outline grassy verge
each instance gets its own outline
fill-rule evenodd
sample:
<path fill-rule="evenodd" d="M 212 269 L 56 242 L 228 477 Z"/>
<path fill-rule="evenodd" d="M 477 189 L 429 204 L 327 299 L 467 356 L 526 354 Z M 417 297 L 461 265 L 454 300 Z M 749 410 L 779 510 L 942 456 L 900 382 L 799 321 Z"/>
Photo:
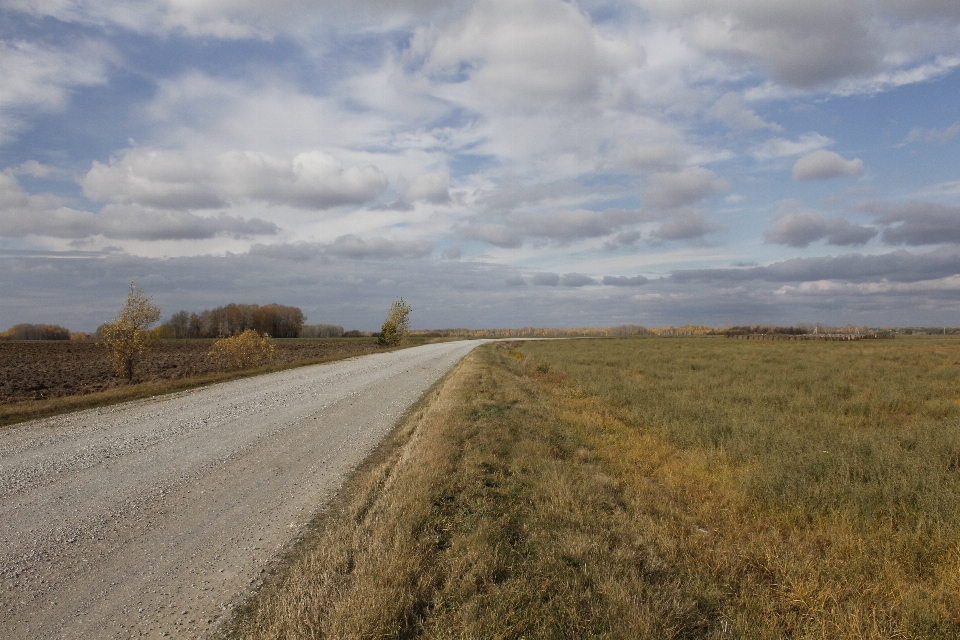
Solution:
<path fill-rule="evenodd" d="M 957 638 L 960 633 L 960 344 L 952 339 L 862 343 L 772 343 L 697 339 L 629 339 L 499 344 L 477 349 L 407 419 L 349 483 L 280 571 L 238 616 L 225 635 L 255 638 L 463 637 L 760 638 Z"/>
<path fill-rule="evenodd" d="M 203 374 L 174 379 L 136 383 L 87 394 L 24 401 L 0 406 L 0 428 L 6 427 L 27 421 L 81 410 L 118 404 L 123 402 L 162 395 L 222 382 L 284 370 L 345 359 L 368 353 L 338 353 L 323 357 L 311 358 L 239 371 Z M 399 347 L 378 349 L 382 352 L 422 345 L 435 340 L 419 338 L 412 338 Z M 356 340 L 350 338 L 342 340 Z"/>

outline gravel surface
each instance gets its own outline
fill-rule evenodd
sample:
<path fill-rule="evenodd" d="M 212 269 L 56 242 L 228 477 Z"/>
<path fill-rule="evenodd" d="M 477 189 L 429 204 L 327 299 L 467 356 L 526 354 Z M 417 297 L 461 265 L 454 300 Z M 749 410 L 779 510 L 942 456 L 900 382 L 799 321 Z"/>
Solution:
<path fill-rule="evenodd" d="M 202 637 L 230 615 L 230 610 L 259 586 L 262 573 L 340 486 L 348 473 L 375 447 L 409 405 L 480 341 L 440 343 L 249 378 L 153 399 L 30 422 L 0 433 L 0 633 L 5 638 Z"/>

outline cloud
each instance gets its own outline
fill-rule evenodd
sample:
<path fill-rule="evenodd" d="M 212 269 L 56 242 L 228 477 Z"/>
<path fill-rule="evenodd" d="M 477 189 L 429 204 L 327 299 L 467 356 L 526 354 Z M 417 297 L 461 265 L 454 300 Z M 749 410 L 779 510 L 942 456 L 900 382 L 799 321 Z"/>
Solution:
<path fill-rule="evenodd" d="M 857 177 L 863 174 L 863 163 L 861 159 L 846 160 L 835 152 L 822 149 L 803 156 L 797 160 L 793 167 L 793 178 L 797 181 L 819 180 L 840 177 Z"/>
<path fill-rule="evenodd" d="M 769 129 L 775 131 L 782 131 L 783 127 L 775 123 L 768 122 L 751 110 L 745 107 L 739 94 L 732 92 L 728 92 L 718 99 L 706 113 L 708 117 L 726 124 L 731 129 L 738 132 L 747 132 L 762 129 Z"/>
<path fill-rule="evenodd" d="M 612 251 L 626 247 L 632 246 L 642 238 L 642 233 L 635 230 L 625 231 L 617 234 L 603 245 L 604 249 Z"/>
<path fill-rule="evenodd" d="M 380 237 L 375 237 L 365 240 L 355 235 L 349 234 L 335 238 L 333 243 L 326 244 L 301 241 L 276 244 L 254 244 L 249 251 L 251 256 L 262 257 L 276 260 L 297 261 L 307 261 L 323 256 L 354 260 L 380 260 L 403 259 L 410 260 L 429 256 L 433 249 L 432 243 L 425 241 L 395 241 Z"/>
<path fill-rule="evenodd" d="M 944 145 L 951 141 L 960 131 L 960 122 L 955 122 L 949 127 L 945 129 L 914 127 L 900 146 L 916 142 L 923 142 L 930 144 Z"/>
<path fill-rule="evenodd" d="M 315 243 L 303 241 L 289 243 L 267 244 L 258 243 L 251 246 L 249 252 L 251 256 L 277 260 L 300 262 L 313 259 L 322 254 L 322 245 Z"/>
<path fill-rule="evenodd" d="M 559 274 L 546 272 L 535 273 L 532 280 L 535 286 L 557 286 L 560 282 L 560 278 Z"/>
<path fill-rule="evenodd" d="M 626 171 L 636 173 L 644 173 L 655 171 L 675 170 L 684 163 L 686 156 L 680 141 L 669 144 L 652 144 L 629 141 L 620 141 L 617 145 L 617 151 L 614 157 L 615 165 Z"/>
<path fill-rule="evenodd" d="M 383 172 L 373 165 L 359 166 L 344 166 L 340 160 L 329 154 L 321 151 L 311 151 L 298 154 L 290 162 L 260 153 L 246 152 L 234 152 L 221 157 L 223 170 L 233 177 L 232 186 L 235 192 L 274 204 L 287 204 L 304 208 L 322 210 L 345 205 L 358 205 L 374 200 L 388 187 L 388 181 Z"/>
<path fill-rule="evenodd" d="M 800 136 L 794 141 L 782 138 L 773 138 L 754 148 L 752 154 L 754 158 L 761 161 L 807 153 L 832 144 L 833 140 L 818 133 L 808 133 Z"/>
<path fill-rule="evenodd" d="M 826 233 L 827 245 L 848 246 L 861 245 L 865 244 L 877 234 L 877 230 L 872 228 L 858 225 L 854 225 L 842 218 L 837 217 L 827 221 Z"/>
<path fill-rule="evenodd" d="M 192 158 L 183 152 L 171 151 L 148 151 L 130 150 L 119 161 L 111 158 L 108 166 L 95 161 L 81 183 L 84 194 L 89 199 L 173 209 L 185 208 L 194 209 L 206 209 L 225 206 L 225 201 L 214 186 L 216 171 L 208 164 Z"/>
<path fill-rule="evenodd" d="M 273 223 L 256 218 L 245 219 L 221 213 L 214 216 L 199 216 L 188 212 L 174 211 L 134 209 L 123 207 L 106 207 L 96 215 L 100 220 L 100 233 L 108 238 L 144 240 L 148 241 L 185 239 L 192 240 L 208 239 L 222 235 L 240 238 L 264 235 L 275 235 L 280 229 Z"/>
<path fill-rule="evenodd" d="M 430 254 L 433 250 L 433 244 L 426 240 L 408 241 L 395 241 L 380 237 L 375 237 L 367 240 L 362 239 L 355 235 L 349 234 L 336 238 L 332 244 L 326 246 L 325 253 L 329 255 L 357 260 L 366 259 L 386 260 L 395 258 L 406 259 L 421 258 Z"/>
<path fill-rule="evenodd" d="M 71 91 L 79 87 L 103 85 L 107 83 L 110 69 L 119 59 L 110 45 L 90 39 L 77 42 L 67 42 L 58 47 L 35 42 L 19 41 L 0 41 L 0 75 L 3 79 L 3 89 L 0 96 L 0 143 L 7 143 L 18 132 L 27 127 L 27 116 L 35 116 L 37 112 L 51 113 L 64 110 L 69 102 Z"/>
<path fill-rule="evenodd" d="M 728 188 L 727 183 L 719 178 L 711 171 L 702 167 L 689 167 L 680 171 L 670 172 L 658 172 L 651 175 L 648 188 L 644 200 L 646 205 L 658 208 L 671 208 L 689 205 L 722 192 Z"/>
<path fill-rule="evenodd" d="M 441 257 L 446 260 L 459 260 L 462 255 L 462 247 L 459 245 L 454 245 L 448 247 L 441 252 Z"/>
<path fill-rule="evenodd" d="M 641 286 L 649 282 L 648 278 L 638 275 L 633 277 L 621 276 L 604 276 L 602 280 L 602 284 L 610 286 L 623 287 Z"/>
<path fill-rule="evenodd" d="M 346 23 L 378 23 L 383 20 L 401 20 L 412 15 L 426 15 L 443 5 L 439 0 L 410 0 L 406 1 L 358 0 L 345 5 L 331 0 L 308 2 L 300 0 L 280 0 L 268 3 L 246 0 L 227 2 L 216 0 L 182 1 L 122 0 L 59 0 L 55 2 L 31 2 L 27 0 L 12 0 L 6 3 L 9 8 L 37 17 L 50 16 L 60 21 L 76 23 L 88 26 L 117 27 L 140 33 L 169 35 L 174 34 L 230 40 L 255 38 L 270 40 L 281 34 L 298 35 L 327 21 L 339 20 Z"/>
<path fill-rule="evenodd" d="M 923 281 L 960 275 L 960 251 L 954 248 L 943 247 L 927 253 L 917 254 L 901 250 L 890 253 L 877 255 L 850 254 L 834 257 L 797 258 L 758 267 L 739 269 L 699 269 L 677 270 L 671 274 L 670 279 L 679 282 L 720 283 L 733 283 L 754 281 L 783 282 L 841 281 L 854 282 L 868 282 L 885 281 L 906 283 Z"/>
<path fill-rule="evenodd" d="M 509 179 L 499 181 L 494 188 L 480 192 L 476 199 L 476 203 L 495 211 L 510 211 L 522 206 L 536 204 L 556 199 L 564 199 L 574 197 L 581 197 L 590 191 L 573 180 L 569 180 L 546 183 L 540 182 L 529 184 L 525 184 L 512 175 Z"/>
<path fill-rule="evenodd" d="M 718 231 L 723 228 L 721 224 L 705 215 L 701 210 L 681 210 L 672 216 L 658 228 L 653 231 L 651 235 L 656 238 L 666 241 L 677 240 L 689 240 L 701 238 L 708 233 Z"/>
<path fill-rule="evenodd" d="M 642 64 L 644 54 L 641 48 L 604 39 L 592 26 L 589 18 L 574 4 L 552 0 L 480 0 L 474 4 L 465 18 L 440 32 L 427 29 L 418 30 L 412 49 L 426 52 L 424 68 L 433 79 L 450 82 L 468 82 L 478 98 L 507 110 L 541 109 L 546 103 L 577 103 L 592 99 L 598 90 L 600 80 L 615 69 L 618 63 Z"/>
<path fill-rule="evenodd" d="M 876 220 L 877 224 L 893 225 L 884 230 L 881 238 L 885 243 L 893 245 L 905 244 L 915 246 L 948 243 L 960 243 L 960 206 L 951 206 L 927 202 L 911 202 L 906 204 L 894 205 L 877 202 L 866 202 L 855 206 L 857 210 L 878 213 Z"/>
<path fill-rule="evenodd" d="M 476 217 L 458 230 L 463 238 L 483 241 L 493 245 L 508 248 L 520 246 L 525 238 L 547 239 L 563 244 L 582 239 L 606 236 L 628 225 L 635 224 L 645 218 L 638 210 L 612 209 L 597 211 L 582 209 L 570 210 L 560 209 L 544 213 L 521 212 L 491 216 L 499 222 L 480 221 Z M 492 217 L 484 216 L 483 221 Z"/>
<path fill-rule="evenodd" d="M 274 223 L 255 218 L 245 219 L 221 213 L 213 216 L 199 216 L 189 212 L 161 210 L 132 206 L 110 205 L 95 213 L 66 207 L 62 199 L 49 194 L 37 195 L 27 194 L 11 175 L 0 173 L 0 209 L 4 210 L 3 233 L 9 237 L 22 237 L 30 235 L 69 239 L 81 239 L 99 235 L 107 238 L 151 241 L 164 240 L 199 240 L 222 236 L 245 237 L 276 234 L 280 230 Z"/>
<path fill-rule="evenodd" d="M 523 238 L 510 228 L 503 224 L 491 224 L 472 221 L 467 225 L 459 228 L 457 232 L 460 237 L 466 240 L 475 240 L 488 243 L 503 248 L 516 248 L 522 245 Z"/>
<path fill-rule="evenodd" d="M 29 160 L 22 163 L 19 167 L 7 171 L 14 175 L 28 175 L 35 178 L 44 178 L 49 176 L 56 171 L 49 166 L 40 163 L 34 160 Z"/>
<path fill-rule="evenodd" d="M 567 273 L 562 276 L 560 281 L 563 286 L 570 287 L 580 287 L 597 284 L 594 279 L 586 275 L 578 273 Z"/>
<path fill-rule="evenodd" d="M 206 209 L 223 207 L 228 203 L 250 199 L 277 205 L 286 205 L 307 209 L 322 210 L 347 205 L 359 205 L 375 199 L 386 189 L 388 182 L 382 171 L 371 165 L 344 166 L 340 160 L 322 151 L 303 152 L 287 159 L 257 152 L 228 152 L 209 159 L 202 159 L 181 151 L 131 149 L 119 160 L 112 158 L 107 165 L 95 161 L 82 181 L 83 192 L 90 199 L 170 209 Z"/>
<path fill-rule="evenodd" d="M 877 230 L 869 227 L 853 225 L 848 221 L 839 217 L 828 220 L 818 214 L 806 211 L 796 211 L 788 213 L 781 213 L 777 218 L 772 228 L 765 232 L 764 238 L 768 242 L 802 248 L 813 242 L 826 238 L 827 244 L 845 246 L 864 244 L 877 235 Z"/>
<path fill-rule="evenodd" d="M 449 173 L 440 171 L 424 173 L 413 180 L 404 195 L 404 201 L 411 203 L 420 201 L 438 204 L 443 204 L 450 201 L 449 188 Z"/>
<path fill-rule="evenodd" d="M 642 5 L 682 25 L 690 41 L 705 53 L 723 56 L 732 62 L 751 61 L 764 66 L 777 81 L 787 85 L 809 88 L 850 75 L 859 75 L 876 69 L 876 45 L 866 28 L 864 16 L 855 3 L 825 2 L 811 5 L 771 4 L 757 0 L 742 2 L 719 0 L 705 3 L 688 1 L 654 0 L 641 0 Z"/>
<path fill-rule="evenodd" d="M 932 56 L 955 52 L 958 17 L 955 8 L 944 9 L 945 2 L 931 2 L 905 9 L 911 3 L 895 0 L 877 3 L 857 2 L 772 3 L 765 0 L 638 0 L 639 4 L 657 17 L 681 28 L 688 42 L 706 55 L 723 58 L 730 65 L 743 71 L 760 71 L 782 86 L 809 91 L 834 87 L 846 92 L 869 91 L 886 75 L 898 72 L 916 72 Z M 928 77 L 929 70 L 914 81 Z"/>

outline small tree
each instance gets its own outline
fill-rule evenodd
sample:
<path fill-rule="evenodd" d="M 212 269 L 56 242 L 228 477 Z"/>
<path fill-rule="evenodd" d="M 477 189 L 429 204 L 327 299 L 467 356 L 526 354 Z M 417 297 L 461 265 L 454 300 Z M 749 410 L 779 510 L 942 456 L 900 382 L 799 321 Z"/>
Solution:
<path fill-rule="evenodd" d="M 131 282 L 129 294 L 118 318 L 111 322 L 104 324 L 100 329 L 101 338 L 111 356 L 111 363 L 118 377 L 126 377 L 129 381 L 133 380 L 136 360 L 156 345 L 157 333 L 149 331 L 149 327 L 160 318 L 160 308 L 153 303 L 151 298 L 145 295 L 144 291 Z"/>
<path fill-rule="evenodd" d="M 209 353 L 220 368 L 224 370 L 252 368 L 266 363 L 272 360 L 274 356 L 274 345 L 267 334 L 260 335 L 254 329 L 249 329 L 241 333 L 231 337 L 221 339 L 214 343 Z"/>
<path fill-rule="evenodd" d="M 387 316 L 382 326 L 378 342 L 382 346 L 395 346 L 401 343 L 406 337 L 409 327 L 409 315 L 413 308 L 401 298 L 392 303 Z"/>

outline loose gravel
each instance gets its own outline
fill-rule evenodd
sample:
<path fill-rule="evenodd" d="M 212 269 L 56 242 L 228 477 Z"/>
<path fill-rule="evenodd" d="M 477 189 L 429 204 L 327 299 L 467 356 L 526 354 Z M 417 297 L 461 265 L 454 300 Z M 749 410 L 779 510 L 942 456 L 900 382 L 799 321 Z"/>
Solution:
<path fill-rule="evenodd" d="M 4 638 L 67 638 L 202 637 L 208 635 L 261 583 L 262 575 L 337 490 L 349 472 L 375 447 L 403 413 L 424 391 L 481 341 L 440 343 L 249 378 L 157 398 L 34 421 L 0 433 L 0 627 Z"/>

